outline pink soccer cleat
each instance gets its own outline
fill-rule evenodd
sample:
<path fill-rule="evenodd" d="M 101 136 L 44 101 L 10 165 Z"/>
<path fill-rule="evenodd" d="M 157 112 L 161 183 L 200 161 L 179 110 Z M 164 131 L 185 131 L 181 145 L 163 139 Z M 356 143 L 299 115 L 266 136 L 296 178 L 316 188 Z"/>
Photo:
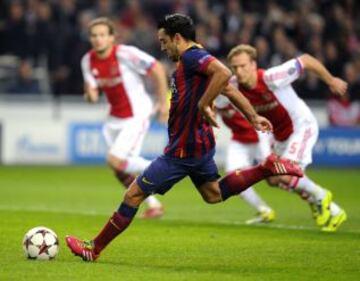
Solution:
<path fill-rule="evenodd" d="M 143 219 L 153 219 L 162 217 L 164 214 L 164 208 L 162 207 L 150 207 L 152 208 L 147 208 L 144 212 L 141 217 Z"/>
<path fill-rule="evenodd" d="M 95 261 L 99 256 L 99 254 L 96 254 L 94 250 L 94 246 L 92 241 L 87 241 L 81 240 L 73 236 L 69 236 L 64 237 L 67 245 L 70 249 L 73 254 L 80 257 L 85 261 Z"/>
<path fill-rule="evenodd" d="M 294 176 L 301 177 L 303 176 L 303 172 L 301 168 L 293 161 L 288 159 L 283 158 L 273 153 L 269 155 L 261 165 L 267 171 L 268 171 L 271 176 L 282 175 L 290 175 Z"/>

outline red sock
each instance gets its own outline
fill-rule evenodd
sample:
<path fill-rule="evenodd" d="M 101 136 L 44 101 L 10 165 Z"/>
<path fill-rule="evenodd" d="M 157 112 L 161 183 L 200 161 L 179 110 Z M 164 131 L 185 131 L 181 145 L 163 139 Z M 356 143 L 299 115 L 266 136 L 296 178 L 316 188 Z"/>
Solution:
<path fill-rule="evenodd" d="M 270 175 L 267 172 L 261 165 L 258 165 L 253 167 L 241 170 L 236 170 L 228 174 L 219 181 L 223 202 L 228 198 L 233 195 L 238 194 L 245 190 L 249 187 Z"/>
<path fill-rule="evenodd" d="M 95 238 L 93 241 L 95 246 L 94 250 L 97 255 L 116 237 L 125 230 L 132 221 L 137 211 L 137 208 L 130 207 L 124 203 L 122 203 L 118 211 L 114 213 L 102 230 Z"/>

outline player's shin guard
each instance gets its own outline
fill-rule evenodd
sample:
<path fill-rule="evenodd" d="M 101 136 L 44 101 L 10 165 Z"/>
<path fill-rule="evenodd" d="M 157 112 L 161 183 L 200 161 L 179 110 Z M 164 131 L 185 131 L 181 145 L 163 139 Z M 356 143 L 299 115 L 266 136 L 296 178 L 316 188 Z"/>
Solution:
<path fill-rule="evenodd" d="M 138 209 L 130 206 L 124 203 L 122 203 L 119 208 L 117 212 L 112 215 L 107 223 L 102 230 L 96 237 L 93 241 L 94 243 L 94 250 L 96 254 L 99 254 L 112 240 L 126 229 L 133 219 Z"/>
<path fill-rule="evenodd" d="M 261 165 L 257 165 L 257 166 L 242 170 L 236 170 L 230 173 L 224 177 L 219 181 L 220 191 L 221 189 L 222 200 L 224 201 L 231 196 L 238 194 L 245 190 L 254 184 L 268 176 L 265 169 Z"/>

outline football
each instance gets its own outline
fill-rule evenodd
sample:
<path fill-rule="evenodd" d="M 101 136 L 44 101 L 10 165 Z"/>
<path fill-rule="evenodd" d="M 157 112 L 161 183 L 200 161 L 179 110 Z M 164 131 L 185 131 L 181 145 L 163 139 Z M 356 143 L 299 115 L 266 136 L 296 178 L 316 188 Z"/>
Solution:
<path fill-rule="evenodd" d="M 59 243 L 58 238 L 55 232 L 48 228 L 42 226 L 38 226 L 29 230 L 25 235 L 23 239 L 23 247 L 25 255 L 28 259 L 41 260 L 50 260 L 56 257 L 58 253 L 59 249 Z"/>

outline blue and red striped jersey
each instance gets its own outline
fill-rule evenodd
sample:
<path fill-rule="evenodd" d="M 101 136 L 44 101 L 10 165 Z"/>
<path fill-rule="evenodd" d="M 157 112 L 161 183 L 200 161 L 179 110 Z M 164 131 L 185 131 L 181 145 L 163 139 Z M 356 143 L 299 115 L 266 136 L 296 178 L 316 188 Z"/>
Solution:
<path fill-rule="evenodd" d="M 170 112 L 168 124 L 168 132 L 169 142 L 164 151 L 165 155 L 178 158 L 200 158 L 215 147 L 215 140 L 212 128 L 209 124 L 202 116 L 198 108 L 198 103 L 200 99 L 205 92 L 209 81 L 209 77 L 205 73 L 208 66 L 211 61 L 215 60 L 215 57 L 211 56 L 206 50 L 195 45 L 185 51 L 181 56 L 177 64 L 177 67 L 171 78 L 171 90 L 172 94 Z"/>

